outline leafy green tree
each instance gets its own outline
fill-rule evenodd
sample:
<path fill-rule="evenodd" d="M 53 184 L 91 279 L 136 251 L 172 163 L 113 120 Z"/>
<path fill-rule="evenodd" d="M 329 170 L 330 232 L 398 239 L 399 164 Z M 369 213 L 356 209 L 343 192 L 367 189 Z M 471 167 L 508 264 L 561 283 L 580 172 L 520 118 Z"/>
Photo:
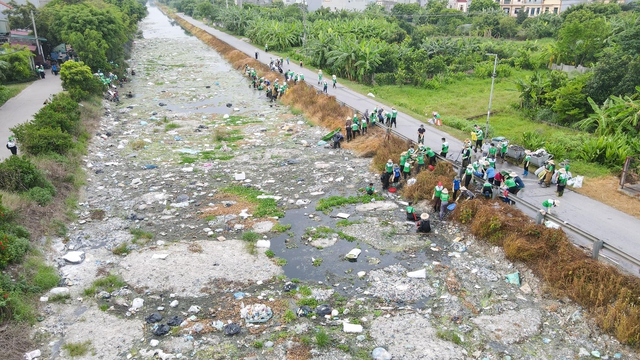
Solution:
<path fill-rule="evenodd" d="M 8 9 L 4 7 L 2 13 L 7 15 L 9 21 L 9 25 L 11 29 L 32 29 L 33 26 L 30 15 L 31 11 L 36 12 L 36 7 L 32 3 L 27 1 L 26 4 L 19 4 L 14 0 L 10 0 L 9 5 L 14 9 Z"/>
<path fill-rule="evenodd" d="M 132 29 L 128 25 L 128 18 L 115 5 L 103 4 L 99 7 L 95 6 L 91 3 L 81 3 L 70 5 L 64 5 L 58 2 L 45 9 L 52 13 L 51 18 L 52 22 L 49 26 L 49 33 L 57 34 L 62 42 L 70 43 L 81 59 L 95 71 L 102 69 L 103 71 L 110 70 L 109 61 L 120 63 L 124 60 L 124 44 L 133 37 Z"/>
<path fill-rule="evenodd" d="M 5 53 L 0 56 L 0 61 L 4 62 L 4 72 L 0 67 L 0 79 L 4 78 L 8 82 L 17 82 L 29 80 L 35 76 L 35 74 L 31 67 L 31 60 L 34 56 L 30 50 L 25 45 L 11 45 L 5 42 L 0 48 L 0 53 Z"/>
<path fill-rule="evenodd" d="M 494 36 L 498 37 L 507 38 L 513 38 L 517 33 L 518 29 L 516 21 L 513 17 L 504 16 L 499 19 L 498 27 L 495 30 Z"/>
<path fill-rule="evenodd" d="M 560 87 L 550 93 L 547 97 L 552 103 L 551 108 L 557 115 L 557 121 L 563 125 L 570 125 L 585 118 L 590 109 L 586 94 L 582 91 L 586 82 L 590 75 L 581 75 L 567 82 L 565 86 Z"/>
<path fill-rule="evenodd" d="M 492 0 L 473 0 L 470 5 L 468 9 L 469 12 L 472 13 L 487 11 L 493 11 L 500 10 L 500 5 L 499 3 Z"/>
<path fill-rule="evenodd" d="M 523 6 L 517 14 L 516 19 L 516 23 L 519 25 L 523 24 L 524 21 L 528 19 L 528 13 L 525 11 Z"/>
<path fill-rule="evenodd" d="M 604 55 L 594 69 L 593 75 L 586 84 L 584 91 L 596 104 L 601 104 L 611 95 L 621 96 L 635 94 L 635 85 L 640 84 L 640 57 L 626 54 L 620 51 L 615 52 L 611 51 Z"/>
<path fill-rule="evenodd" d="M 587 10 L 573 11 L 570 15 L 566 17 L 559 31 L 556 46 L 559 62 L 588 66 L 597 61 L 605 45 L 605 41 L 608 37 L 611 31 L 610 26 L 603 16 L 599 16 Z"/>
<path fill-rule="evenodd" d="M 100 94 L 103 85 L 93 76 L 90 68 L 82 62 L 67 61 L 61 65 L 60 73 L 63 89 L 67 90 L 74 100 L 79 101 L 84 99 L 93 94 Z"/>

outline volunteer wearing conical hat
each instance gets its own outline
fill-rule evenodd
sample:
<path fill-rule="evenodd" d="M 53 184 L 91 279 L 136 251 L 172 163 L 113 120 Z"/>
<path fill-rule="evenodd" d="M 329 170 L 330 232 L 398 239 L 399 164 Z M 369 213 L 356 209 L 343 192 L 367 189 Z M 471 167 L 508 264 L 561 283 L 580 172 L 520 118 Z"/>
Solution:
<path fill-rule="evenodd" d="M 429 233 L 431 230 L 431 228 L 429 220 L 429 214 L 423 212 L 420 216 L 420 221 L 416 224 L 417 226 L 417 232 L 420 233 Z"/>
<path fill-rule="evenodd" d="M 558 170 L 557 185 L 557 189 L 558 197 L 562 197 L 564 192 L 564 190 L 567 184 L 568 178 L 565 168 L 563 168 Z"/>
<path fill-rule="evenodd" d="M 544 210 L 547 214 L 551 214 L 551 208 L 559 206 L 560 202 L 559 200 L 550 199 L 543 201 L 542 205 L 544 209 Z"/>
<path fill-rule="evenodd" d="M 473 173 L 473 166 L 470 164 L 466 166 L 465 171 L 464 186 L 467 187 L 468 187 L 471 181 Z"/>
<path fill-rule="evenodd" d="M 387 173 L 392 174 L 393 172 L 393 161 L 390 159 L 389 159 L 385 166 L 386 170 Z"/>
<path fill-rule="evenodd" d="M 523 176 L 527 177 L 529 172 L 529 168 L 531 157 L 531 153 L 529 150 L 525 150 L 525 156 L 523 166 L 524 173 L 523 171 Z"/>
<path fill-rule="evenodd" d="M 456 204 L 458 200 L 463 199 L 470 200 L 475 198 L 475 194 L 463 186 L 463 187 L 460 188 L 460 194 L 456 200 L 453 202 L 456 202 Z"/>

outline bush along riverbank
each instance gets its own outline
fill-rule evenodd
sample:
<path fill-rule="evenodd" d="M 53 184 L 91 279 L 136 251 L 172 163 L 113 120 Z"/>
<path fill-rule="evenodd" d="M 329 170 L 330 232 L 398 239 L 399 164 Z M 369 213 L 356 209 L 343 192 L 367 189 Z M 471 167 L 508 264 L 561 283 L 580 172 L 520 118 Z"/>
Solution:
<path fill-rule="evenodd" d="M 525 265 L 547 282 L 550 293 L 556 296 L 567 296 L 588 310 L 601 328 L 622 342 L 636 347 L 640 345 L 640 312 L 637 307 L 640 296 L 640 280 L 622 273 L 614 267 L 592 260 L 570 242 L 564 232 L 534 225 L 531 219 L 516 209 L 497 202 L 475 200 L 458 207 L 452 215 L 455 220 L 463 224 L 469 224 L 471 233 L 492 245 L 502 247 L 508 259 Z M 322 126 L 333 128 L 341 125 L 349 110 L 339 106 L 333 98 L 316 92 L 303 84 L 298 84 L 284 96 L 283 102 L 304 112 L 307 117 Z M 388 158 L 398 159 L 401 153 L 407 149 L 407 144 L 397 139 L 385 141 L 377 133 L 350 146 L 355 150 L 365 148 L 361 153 L 373 155 L 372 170 L 381 171 Z M 434 185 L 439 181 L 449 185 L 455 175 L 448 164 L 438 164 L 435 171 L 418 174 L 415 185 L 405 188 L 402 194 L 414 201 L 431 199 Z M 211 35 L 174 15 L 174 19 L 186 29 L 215 48 L 238 68 L 254 60 Z M 264 77 L 277 76 L 260 64 L 255 64 L 256 69 L 260 68 Z"/>
<path fill-rule="evenodd" d="M 47 235 L 65 236 L 67 222 L 75 218 L 79 190 L 84 182 L 84 173 L 80 166 L 91 134 L 96 130 L 98 116 L 99 100 L 93 98 L 81 104 L 76 103 L 66 92 L 53 96 L 52 101 L 40 110 L 30 122 L 12 128 L 20 146 L 18 155 L 7 158 L 0 165 L 0 191 L 2 204 L 0 208 L 0 270 L 0 322 L 18 331 L 0 331 L 0 348 L 7 349 L 3 354 L 10 358 L 22 355 L 32 339 L 24 335 L 25 326 L 34 323 L 41 318 L 36 299 L 46 291 L 59 285 L 60 278 L 56 269 L 47 264 L 49 242 Z"/>

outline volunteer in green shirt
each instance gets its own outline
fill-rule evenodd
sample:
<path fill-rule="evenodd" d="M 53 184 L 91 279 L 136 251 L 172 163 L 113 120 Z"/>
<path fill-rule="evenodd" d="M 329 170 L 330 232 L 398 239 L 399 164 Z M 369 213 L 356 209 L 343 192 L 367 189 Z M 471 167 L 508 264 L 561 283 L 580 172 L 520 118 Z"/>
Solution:
<path fill-rule="evenodd" d="M 502 163 L 504 162 L 507 151 L 508 143 L 505 141 L 501 142 L 500 155 Z"/>
<path fill-rule="evenodd" d="M 356 137 L 356 133 L 359 132 L 359 128 L 358 124 L 354 122 L 351 126 L 352 130 L 352 134 L 354 141 Z"/>
<path fill-rule="evenodd" d="M 488 152 L 489 156 L 490 157 L 496 159 L 497 149 L 494 143 L 491 143 L 491 145 Z"/>
<path fill-rule="evenodd" d="M 529 171 L 530 159 L 531 161 L 530 151 L 526 150 L 528 151 L 525 151 L 525 155 L 523 167 L 524 173 L 523 171 L 523 176 L 528 176 Z"/>
<path fill-rule="evenodd" d="M 484 136 L 483 130 L 482 132 L 481 128 L 477 125 L 475 125 L 476 133 L 476 142 L 474 152 L 475 154 L 479 148 L 480 150 L 483 142 Z"/>
<path fill-rule="evenodd" d="M 427 156 L 429 159 L 429 165 L 431 166 L 435 166 L 436 164 L 436 155 L 434 151 L 429 147 L 427 147 L 427 153 L 426 151 Z"/>
<path fill-rule="evenodd" d="M 543 202 L 542 205 L 544 209 L 547 214 L 551 214 L 551 208 L 559 206 L 559 200 L 548 199 Z"/>
<path fill-rule="evenodd" d="M 400 167 L 404 167 L 405 162 L 406 162 L 407 157 L 407 153 L 406 151 L 401 153 L 400 161 L 399 163 Z"/>
<path fill-rule="evenodd" d="M 406 179 L 410 176 L 411 168 L 410 161 L 407 159 L 405 162 L 403 169 L 403 174 L 404 180 L 408 180 Z"/>
<path fill-rule="evenodd" d="M 388 174 L 392 174 L 393 172 L 393 163 L 391 159 L 389 159 L 385 166 L 386 171 Z"/>
<path fill-rule="evenodd" d="M 421 173 L 420 172 L 424 166 L 425 162 L 424 159 L 424 155 L 422 152 L 418 152 L 417 155 L 417 173 Z"/>
<path fill-rule="evenodd" d="M 393 106 L 392 108 L 391 115 L 391 119 L 390 126 L 395 126 L 397 129 L 397 111 Z"/>
<path fill-rule="evenodd" d="M 449 145 L 445 138 L 444 137 L 440 140 L 442 140 L 442 146 L 440 155 L 444 158 L 446 158 L 449 149 Z"/>
<path fill-rule="evenodd" d="M 367 133 L 367 129 L 368 127 L 366 119 L 363 119 L 361 127 L 362 127 L 362 134 L 365 135 L 363 134 Z"/>
<path fill-rule="evenodd" d="M 468 187 L 472 178 L 473 172 L 474 170 L 472 165 L 470 163 L 465 169 L 465 173 L 464 186 L 465 188 Z"/>
<path fill-rule="evenodd" d="M 440 199 L 441 199 L 440 209 L 439 214 L 439 219 L 442 221 L 449 202 L 450 197 L 446 188 L 444 188 L 441 193 Z"/>
<path fill-rule="evenodd" d="M 557 185 L 557 189 L 558 197 L 562 197 L 568 180 L 568 176 L 566 171 L 565 168 L 563 168 L 558 170 Z"/>
<path fill-rule="evenodd" d="M 412 202 L 409 202 L 407 207 L 406 208 L 406 217 L 408 221 L 417 221 L 417 216 L 415 212 L 415 210 L 412 206 Z"/>
<path fill-rule="evenodd" d="M 369 195 L 373 195 L 375 193 L 375 189 L 373 185 L 373 183 L 369 183 L 369 184 L 365 189 L 366 193 Z"/>
<path fill-rule="evenodd" d="M 434 192 L 432 196 L 432 200 L 436 200 L 434 202 L 434 207 L 433 207 L 435 212 L 439 212 L 440 210 L 441 198 L 441 194 L 444 188 L 441 182 L 437 182 L 439 183 L 434 187 Z"/>

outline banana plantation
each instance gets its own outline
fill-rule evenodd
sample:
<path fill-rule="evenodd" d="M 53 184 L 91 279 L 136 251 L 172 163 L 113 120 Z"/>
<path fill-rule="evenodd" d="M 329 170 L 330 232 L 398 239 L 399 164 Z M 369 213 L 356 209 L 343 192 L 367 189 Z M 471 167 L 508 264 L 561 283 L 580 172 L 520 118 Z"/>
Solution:
<path fill-rule="evenodd" d="M 346 79 L 364 84 L 408 86 L 425 89 L 443 89 L 452 84 L 463 83 L 470 78 L 491 78 L 493 71 L 493 53 L 499 58 L 495 75 L 500 79 L 513 82 L 520 94 L 512 98 L 524 117 L 584 131 L 587 136 L 575 135 L 576 139 L 542 139 L 534 134 L 522 140 L 557 149 L 560 154 L 601 164 L 613 169 L 620 168 L 626 156 L 640 153 L 640 142 L 636 141 L 640 92 L 635 89 L 640 82 L 640 9 L 637 1 L 622 5 L 597 3 L 573 6 L 559 15 L 547 14 L 529 18 L 522 11 L 517 18 L 504 15 L 493 1 L 477 1 L 467 14 L 447 7 L 445 1 L 435 0 L 422 7 L 417 4 L 396 4 L 390 12 L 378 5 L 369 5 L 363 12 L 318 10 L 310 13 L 301 5 L 288 6 L 275 2 L 269 6 L 227 6 L 219 0 L 164 0 L 168 5 L 191 16 L 205 19 L 214 25 L 238 36 L 246 37 L 259 47 L 266 45 L 284 56 Z M 549 70 L 551 65 L 560 63 L 587 68 L 583 73 Z M 577 147 L 568 147 L 574 140 Z"/>

